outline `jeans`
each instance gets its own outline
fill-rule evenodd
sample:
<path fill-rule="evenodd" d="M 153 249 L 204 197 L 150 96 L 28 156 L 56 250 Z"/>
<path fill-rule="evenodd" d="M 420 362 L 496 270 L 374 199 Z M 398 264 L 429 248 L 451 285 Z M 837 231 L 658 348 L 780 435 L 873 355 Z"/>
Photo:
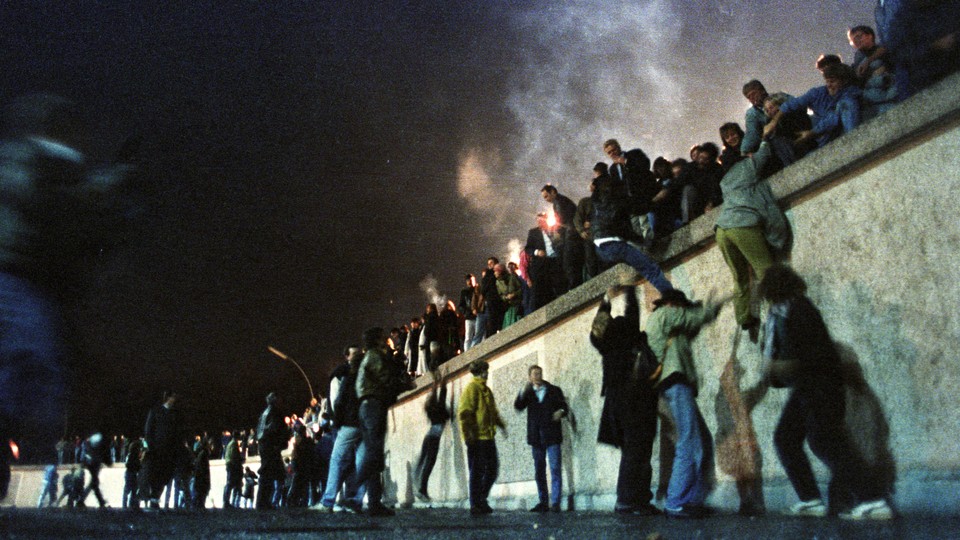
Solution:
<path fill-rule="evenodd" d="M 476 323 L 476 319 L 464 319 L 465 326 L 465 330 L 463 350 L 464 352 L 473 346 L 473 340 L 475 335 Z"/>
<path fill-rule="evenodd" d="M 354 476 L 363 455 L 364 449 L 362 442 L 362 433 L 359 427 L 342 426 L 338 429 L 331 456 L 325 491 L 321 500 L 321 504 L 329 508 L 334 506 L 338 492 L 346 478 Z M 355 491 L 356 485 L 351 477 L 343 493 L 344 499 L 358 499 L 362 501 L 364 493 L 363 489 Z"/>
<path fill-rule="evenodd" d="M 562 491 L 561 458 L 561 444 L 555 444 L 547 446 L 531 446 L 534 463 L 535 475 L 540 504 L 559 505 Z M 549 459 L 551 484 L 550 482 L 549 498 L 546 478 L 546 464 Z"/>
<path fill-rule="evenodd" d="M 385 467 L 385 439 L 387 423 L 387 408 L 379 398 L 369 397 L 361 401 L 359 412 L 364 450 L 358 461 L 356 480 L 357 485 L 366 484 L 368 504 L 371 508 L 382 505 L 381 501 L 383 493 L 381 474 Z"/>
<path fill-rule="evenodd" d="M 485 337 L 487 323 L 489 319 L 489 315 L 484 311 L 477 314 L 475 321 L 475 335 L 471 347 L 477 346 L 478 344 L 482 342 Z"/>
<path fill-rule="evenodd" d="M 478 440 L 467 444 L 468 465 L 469 473 L 469 491 L 471 508 L 484 508 L 487 504 L 489 493 L 498 475 L 498 459 L 495 441 L 491 440 Z"/>
<path fill-rule="evenodd" d="M 432 424 L 422 443 L 421 453 L 415 471 L 415 477 L 417 484 L 417 488 L 421 494 L 427 494 L 428 488 L 429 478 L 436 463 L 439 450 L 441 437 L 443 430 L 444 424 Z"/>
<path fill-rule="evenodd" d="M 597 253 L 600 260 L 609 263 L 625 262 L 636 270 L 656 288 L 661 293 L 673 289 L 672 285 L 668 280 L 657 263 L 643 252 L 638 246 L 624 241 L 615 240 L 605 242 L 597 246 Z"/>
<path fill-rule="evenodd" d="M 665 508 L 679 510 L 686 506 L 702 506 L 708 494 L 709 488 L 706 475 L 708 466 L 713 466 L 707 454 L 708 449 L 712 455 L 712 448 L 706 448 L 704 443 L 709 434 L 696 405 L 692 387 L 683 382 L 678 382 L 663 390 L 662 394 L 673 416 L 677 437 L 671 477 L 668 487 Z"/>

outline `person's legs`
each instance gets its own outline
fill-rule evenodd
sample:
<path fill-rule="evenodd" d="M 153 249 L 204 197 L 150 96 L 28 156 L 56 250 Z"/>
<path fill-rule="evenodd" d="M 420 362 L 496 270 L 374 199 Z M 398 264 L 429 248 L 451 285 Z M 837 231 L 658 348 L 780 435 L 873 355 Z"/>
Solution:
<path fill-rule="evenodd" d="M 357 475 L 357 484 L 365 483 L 367 490 L 368 505 L 372 508 L 382 506 L 382 482 L 379 474 L 384 470 L 384 454 L 386 419 L 386 411 L 381 400 L 374 398 L 368 398 L 361 402 L 359 413 L 364 447 L 363 460 L 358 468 Z"/>
<path fill-rule="evenodd" d="M 717 228 L 715 236 L 717 245 L 732 275 L 734 283 L 734 293 L 733 302 L 736 322 L 739 326 L 750 322 L 751 318 L 750 305 L 750 269 L 746 258 L 739 248 L 737 243 L 736 232 L 740 229 L 729 229 Z"/>
<path fill-rule="evenodd" d="M 559 507 L 561 501 L 562 489 L 561 458 L 561 444 L 555 444 L 547 447 L 546 452 L 547 459 L 549 463 L 551 480 L 550 497 L 550 503 L 552 507 Z"/>
<path fill-rule="evenodd" d="M 534 465 L 535 478 L 538 494 L 540 506 L 545 506 L 549 504 L 549 496 L 547 487 L 546 470 L 546 447 L 533 445 L 531 448 Z"/>
<path fill-rule="evenodd" d="M 661 293 L 674 288 L 666 277 L 657 263 L 643 252 L 641 248 L 630 243 L 621 241 L 609 241 L 598 246 L 597 252 L 601 260 L 612 263 L 625 262 L 636 270 L 656 288 Z"/>
<path fill-rule="evenodd" d="M 427 496 L 429 479 L 437 460 L 440 446 L 440 441 L 443 428 L 443 424 L 433 424 L 424 440 L 423 444 L 422 453 L 423 467 L 419 471 L 420 493 Z"/>
<path fill-rule="evenodd" d="M 668 488 L 665 509 L 678 511 L 686 507 L 702 505 L 705 497 L 703 466 L 704 462 L 704 454 L 697 410 L 692 388 L 684 383 L 675 383 L 661 393 L 669 406 L 675 423 L 677 439 L 671 478 Z"/>
<path fill-rule="evenodd" d="M 320 503 L 327 508 L 332 508 L 336 502 L 337 494 L 343 483 L 348 465 L 355 457 L 356 448 L 359 443 L 361 436 L 359 428 L 348 426 L 341 426 L 338 430 L 332 451 L 325 490 Z"/>
<path fill-rule="evenodd" d="M 815 479 L 809 460 L 804 451 L 803 444 L 807 434 L 806 426 L 808 413 L 807 408 L 795 390 L 788 399 L 774 433 L 774 443 L 782 465 L 801 502 L 810 501 L 821 498 L 820 492 Z"/>

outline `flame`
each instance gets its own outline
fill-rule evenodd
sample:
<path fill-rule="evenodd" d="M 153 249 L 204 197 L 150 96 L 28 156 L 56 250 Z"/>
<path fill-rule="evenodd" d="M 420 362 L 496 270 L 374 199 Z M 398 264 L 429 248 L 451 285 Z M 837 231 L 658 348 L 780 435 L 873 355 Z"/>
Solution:
<path fill-rule="evenodd" d="M 19 447 L 16 442 L 11 439 L 10 441 L 9 439 L 9 444 L 11 452 L 12 455 L 15 460 L 19 460 Z"/>

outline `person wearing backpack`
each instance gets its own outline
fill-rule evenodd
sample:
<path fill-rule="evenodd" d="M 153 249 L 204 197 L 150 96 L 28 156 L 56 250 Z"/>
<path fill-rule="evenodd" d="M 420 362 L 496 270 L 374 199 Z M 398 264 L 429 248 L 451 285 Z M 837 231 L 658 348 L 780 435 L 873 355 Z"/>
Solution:
<path fill-rule="evenodd" d="M 662 364 L 661 375 L 655 386 L 667 404 L 673 418 L 677 438 L 671 476 L 663 512 L 669 517 L 684 519 L 704 517 L 707 513 L 704 502 L 709 491 L 707 475 L 712 469 L 712 443 L 709 432 L 695 401 L 698 387 L 698 377 L 692 353 L 691 342 L 703 326 L 715 320 L 722 306 L 729 298 L 718 301 L 709 300 L 704 304 L 691 302 L 682 291 L 676 289 L 664 292 L 654 303 L 655 307 L 647 322 L 646 329 L 650 347 Z"/>
<path fill-rule="evenodd" d="M 640 318 L 635 286 L 612 287 L 605 294 L 592 324 L 590 341 L 602 356 L 602 382 L 601 395 L 604 399 L 597 439 L 599 443 L 611 445 L 620 449 L 621 454 L 614 511 L 619 514 L 648 515 L 658 514 L 659 510 L 650 504 L 652 497 L 650 486 L 652 477 L 651 456 L 657 429 L 657 394 L 647 377 L 636 377 L 637 355 L 647 350 L 646 337 L 639 327 Z M 626 301 L 624 316 L 612 317 L 612 298 L 623 291 Z"/>

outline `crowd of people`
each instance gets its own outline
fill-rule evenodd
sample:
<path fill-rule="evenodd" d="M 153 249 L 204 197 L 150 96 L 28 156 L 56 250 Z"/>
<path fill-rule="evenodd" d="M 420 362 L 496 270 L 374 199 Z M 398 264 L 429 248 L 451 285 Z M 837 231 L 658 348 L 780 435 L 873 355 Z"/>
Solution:
<path fill-rule="evenodd" d="M 505 264 L 490 256 L 479 278 L 467 273 L 458 303 L 428 304 L 423 314 L 394 329 L 372 328 L 344 352 L 344 361 L 330 376 L 327 399 L 314 399 L 301 417 L 286 418 L 277 396 L 271 393 L 256 428 L 248 435 L 240 429 L 220 437 L 186 438 L 175 392 L 148 413 L 143 437 L 127 441 L 98 434 L 57 445 L 60 462 L 77 464 L 62 480 L 64 494 L 57 498 L 57 468 L 48 468 L 39 504 L 82 505 L 91 492 L 104 507 L 98 476 L 102 466 L 123 462 L 127 470 L 122 507 L 158 509 L 163 495 L 177 508 L 204 508 L 211 491 L 209 459 L 223 456 L 227 473 L 221 506 L 266 508 L 305 506 L 382 516 L 395 514 L 382 500 L 387 410 L 415 376 L 430 372 L 435 383 L 425 406 L 429 426 L 415 473 L 415 496 L 424 501 L 445 423 L 456 417 L 467 449 L 471 514 L 491 513 L 487 498 L 499 471 L 495 436 L 506 426 L 486 381 L 490 367 L 481 359 L 469 364 L 473 377 L 460 397 L 455 416 L 447 406 L 441 365 L 451 357 L 474 346 L 611 265 L 625 261 L 661 293 L 642 333 L 635 290 L 614 288 L 605 295 L 591 328 L 591 342 L 603 357 L 603 405 L 598 441 L 621 448 L 615 511 L 625 514 L 653 515 L 650 460 L 660 398 L 668 405 L 675 431 L 674 460 L 662 512 L 677 518 L 705 517 L 712 449 L 695 399 L 699 385 L 691 342 L 700 329 L 714 320 L 725 300 L 694 303 L 673 286 L 648 252 L 657 240 L 713 208 L 721 208 L 716 221 L 717 243 L 734 277 L 733 301 L 737 325 L 757 342 L 763 317 L 754 311 L 753 288 L 772 305 L 766 316 L 763 348 L 771 384 L 793 387 L 774 437 L 777 452 L 800 501 L 788 510 L 795 515 L 824 516 L 827 512 L 803 446 L 805 440 L 832 472 L 831 494 L 843 494 L 850 505 L 830 509 L 855 519 L 891 517 L 883 487 L 873 482 L 845 436 L 839 357 L 817 309 L 805 295 L 806 284 L 791 268 L 776 263 L 778 252 L 789 248 L 789 227 L 763 179 L 957 68 L 956 18 L 929 9 L 917 15 L 902 2 L 880 2 L 876 13 L 881 40 L 870 26 L 851 27 L 848 35 L 856 53 L 851 66 L 832 55 L 816 61 L 825 83 L 796 97 L 780 92 L 770 94 L 759 80 L 748 81 L 741 90 L 749 104 L 743 126 L 732 122 L 719 127 L 722 149 L 712 142 L 693 146 L 688 160 L 659 157 L 652 162 L 640 148 L 625 151 L 614 138 L 601 145 L 611 163 L 596 163 L 589 195 L 576 203 L 548 183 L 540 192 L 552 211 L 538 215 L 519 261 Z M 513 405 L 528 414 L 527 440 L 532 449 L 539 500 L 534 511 L 560 510 L 562 420 L 570 415 L 562 390 L 544 381 L 542 368 L 533 365 Z M 12 388 L 1 388 L 0 441 L 26 430 L 21 421 L 46 411 L 24 413 L 25 400 Z M 54 327 L 45 303 L 19 289 L 26 273 L 5 268 L 0 286 L 36 312 L 42 331 Z M 29 373 L 46 370 L 44 392 L 57 395 L 65 381 L 52 356 L 35 347 L 38 360 Z M 46 142 L 30 151 L 53 153 L 60 161 L 73 159 L 67 147 Z M 625 315 L 611 317 L 611 300 L 622 293 L 627 301 Z M 3 477 L 1 499 L 9 481 L 8 450 L 0 447 Z M 245 466 L 245 458 L 254 451 L 260 455 L 259 472 Z"/>

